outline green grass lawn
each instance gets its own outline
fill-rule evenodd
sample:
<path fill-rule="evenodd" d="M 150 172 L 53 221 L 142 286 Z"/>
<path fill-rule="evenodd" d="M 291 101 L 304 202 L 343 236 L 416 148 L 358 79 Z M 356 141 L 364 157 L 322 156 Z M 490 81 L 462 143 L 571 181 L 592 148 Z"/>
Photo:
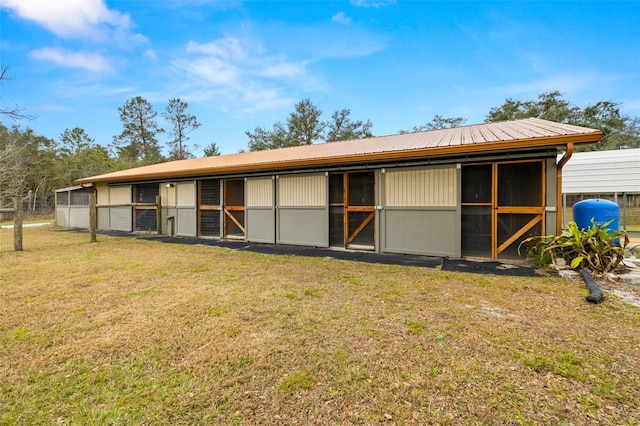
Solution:
<path fill-rule="evenodd" d="M 86 234 L 39 229 L 34 239 L 25 229 L 26 252 L 0 251 L 0 424 L 103 424 L 107 425 L 294 424 L 438 424 L 442 425 L 551 424 L 640 424 L 640 310 L 611 296 L 598 306 L 586 303 L 586 286 L 554 277 L 528 278 L 464 274 L 423 268 L 365 264 L 318 258 L 265 255 L 204 246 L 190 246 L 99 236 L 99 242 L 91 245 Z"/>

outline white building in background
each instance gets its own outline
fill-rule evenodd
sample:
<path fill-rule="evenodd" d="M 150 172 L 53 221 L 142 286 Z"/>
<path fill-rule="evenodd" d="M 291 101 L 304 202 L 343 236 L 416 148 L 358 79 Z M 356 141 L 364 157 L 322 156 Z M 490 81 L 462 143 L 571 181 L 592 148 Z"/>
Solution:
<path fill-rule="evenodd" d="M 640 219 L 632 216 L 636 210 L 629 210 L 640 207 L 640 148 L 616 150 L 583 152 L 574 153 L 563 169 L 562 187 L 564 211 L 563 224 L 567 222 L 567 215 L 571 213 L 571 207 L 580 200 L 594 198 L 603 198 L 616 202 L 620 207 L 620 224 L 622 229 L 626 229 L 626 224 L 640 221 Z"/>

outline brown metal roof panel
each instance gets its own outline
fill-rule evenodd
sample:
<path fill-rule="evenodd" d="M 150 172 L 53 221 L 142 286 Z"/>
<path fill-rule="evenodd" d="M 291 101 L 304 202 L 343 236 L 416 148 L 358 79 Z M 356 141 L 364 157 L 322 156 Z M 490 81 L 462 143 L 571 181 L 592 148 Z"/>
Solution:
<path fill-rule="evenodd" d="M 480 143 L 484 141 L 482 141 L 474 139 L 471 129 L 473 127 L 467 126 L 463 127 L 461 127 L 462 132 L 461 145 L 474 144 Z"/>
<path fill-rule="evenodd" d="M 521 126 L 510 126 L 509 123 L 511 122 L 502 122 L 500 123 L 496 123 L 496 127 L 502 132 L 501 139 L 503 141 L 511 141 L 521 139 L 528 139 L 532 136 L 523 130 Z"/>
<path fill-rule="evenodd" d="M 554 136 L 558 134 L 555 131 L 542 128 L 535 123 L 522 123 L 516 126 L 509 122 L 505 122 L 504 126 L 509 129 L 509 133 L 512 135 L 513 139 L 523 139 L 538 138 L 548 136 Z"/>
<path fill-rule="evenodd" d="M 210 173 L 257 169 L 265 170 L 269 168 L 288 167 L 292 165 L 327 164 L 334 162 L 353 162 L 360 158 L 372 159 L 376 156 L 380 159 L 393 157 L 398 159 L 403 155 L 426 155 L 423 151 L 432 149 L 440 155 L 448 151 L 459 153 L 468 150 L 476 150 L 475 146 L 483 145 L 488 149 L 497 143 L 506 147 L 530 146 L 544 141 L 543 145 L 562 144 L 567 136 L 580 136 L 578 142 L 597 142 L 603 136 L 600 131 L 582 127 L 551 122 L 534 118 L 496 123 L 490 123 L 447 129 L 377 137 L 365 139 L 286 148 L 267 151 L 251 152 L 170 162 L 141 167 L 78 180 L 77 183 L 120 181 L 128 179 L 139 179 L 151 177 L 200 175 Z"/>
<path fill-rule="evenodd" d="M 482 127 L 477 129 L 477 131 L 482 139 L 485 141 L 497 139 L 494 133 L 490 131 L 491 130 L 487 127 Z"/>
<path fill-rule="evenodd" d="M 593 132 L 593 129 L 586 128 L 569 124 L 553 122 L 551 121 L 535 118 L 525 119 L 518 122 L 520 128 L 527 129 L 540 135 L 567 135 Z"/>
<path fill-rule="evenodd" d="M 499 123 L 491 123 L 492 125 L 488 125 L 483 127 L 483 129 L 488 131 L 494 136 L 486 140 L 497 141 L 504 141 L 511 140 L 512 136 L 504 130 L 505 129 L 497 124 Z"/>

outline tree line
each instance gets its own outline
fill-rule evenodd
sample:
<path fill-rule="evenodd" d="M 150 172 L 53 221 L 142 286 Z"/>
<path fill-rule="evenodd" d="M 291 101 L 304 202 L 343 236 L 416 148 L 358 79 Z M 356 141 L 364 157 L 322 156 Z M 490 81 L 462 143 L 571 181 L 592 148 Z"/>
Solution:
<path fill-rule="evenodd" d="M 29 128 L 23 129 L 14 122 L 21 119 L 35 119 L 18 107 L 0 108 L 0 117 L 15 120 L 11 127 L 0 123 L 0 199 L 30 193 L 29 199 L 34 205 L 38 202 L 51 203 L 55 189 L 72 186 L 75 179 L 124 169 L 167 161 L 194 158 L 193 150 L 199 147 L 189 144 L 190 133 L 202 125 L 195 116 L 188 112 L 188 104 L 179 98 L 169 99 L 161 115 L 171 127 L 167 130 L 159 126 L 157 113 L 150 102 L 138 96 L 128 100 L 118 110 L 123 130 L 106 146 L 99 144 L 80 127 L 65 130 L 57 139 L 37 135 Z M 580 107 L 565 99 L 559 90 L 539 94 L 538 99 L 525 101 L 508 98 L 499 106 L 490 109 L 485 118 L 486 123 L 532 117 L 600 129 L 604 136 L 601 142 L 581 149 L 598 150 L 640 147 L 640 118 L 626 116 L 620 113 L 621 104 L 608 100 Z M 270 129 L 259 126 L 245 132 L 248 139 L 247 150 L 256 151 L 319 143 L 369 138 L 373 136 L 371 120 L 353 120 L 349 108 L 337 109 L 328 120 L 322 120 L 322 111 L 307 98 L 296 103 L 285 122 L 277 121 Z M 467 119 L 463 117 L 444 117 L 436 114 L 431 121 L 398 133 L 418 132 L 456 127 L 466 124 Z M 216 142 L 203 148 L 205 156 L 220 155 Z M 163 156 L 159 138 L 164 133 L 168 156 Z M 7 79 L 6 68 L 0 71 L 0 80 Z"/>
<path fill-rule="evenodd" d="M 620 112 L 621 104 L 610 100 L 600 101 L 582 108 L 565 99 L 560 90 L 541 93 L 536 100 L 521 101 L 508 98 L 499 106 L 491 108 L 485 117 L 485 123 L 513 120 L 533 117 L 563 123 L 598 129 L 603 132 L 603 138 L 599 143 L 588 146 L 579 146 L 576 150 L 607 150 L 640 147 L 640 118 L 625 116 Z M 373 137 L 371 121 L 352 121 L 348 107 L 333 113 L 331 119 L 325 122 L 320 119 L 322 112 L 308 99 L 303 99 L 294 106 L 294 110 L 289 115 L 285 125 L 279 121 L 274 124 L 272 131 L 258 126 L 252 131 L 245 132 L 249 140 L 248 147 L 250 151 L 254 151 L 325 142 L 340 141 Z M 467 119 L 463 117 L 444 117 L 436 114 L 429 122 L 415 126 L 411 130 L 401 129 L 398 133 L 409 133 L 458 127 L 467 124 Z"/>
<path fill-rule="evenodd" d="M 296 103 L 293 110 L 289 115 L 285 125 L 279 121 L 274 124 L 272 131 L 261 127 L 256 127 L 253 132 L 249 131 L 244 132 L 248 138 L 248 150 L 257 151 L 303 145 L 309 145 L 319 142 L 333 142 L 373 137 L 371 130 L 374 124 L 369 120 L 363 121 L 359 120 L 353 121 L 350 116 L 351 112 L 349 108 L 344 108 L 333 113 L 330 121 L 320 121 L 322 111 L 312 103 L 310 99 L 306 98 Z"/>

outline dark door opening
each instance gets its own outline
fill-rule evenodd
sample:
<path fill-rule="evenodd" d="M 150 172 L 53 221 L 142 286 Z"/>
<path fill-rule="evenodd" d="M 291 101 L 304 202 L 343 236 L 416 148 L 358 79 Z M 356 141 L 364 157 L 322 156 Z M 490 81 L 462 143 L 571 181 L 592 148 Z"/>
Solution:
<path fill-rule="evenodd" d="M 220 237 L 220 179 L 213 179 L 211 180 L 198 181 L 198 207 L 199 211 L 198 222 L 199 235 L 211 237 Z"/>
<path fill-rule="evenodd" d="M 224 215 L 224 237 L 242 239 L 245 237 L 245 226 L 244 183 L 244 179 L 224 180 L 224 205 L 223 209 Z"/>
<path fill-rule="evenodd" d="M 134 186 L 134 231 L 151 232 L 157 232 L 157 209 L 156 198 L 159 194 L 159 184 L 138 184 Z"/>
<path fill-rule="evenodd" d="M 329 175 L 329 227 L 330 231 L 329 240 L 330 246 L 373 250 L 375 246 L 375 175 L 373 171 L 335 173 Z"/>
<path fill-rule="evenodd" d="M 480 257 L 496 259 L 509 259 L 518 258 L 517 249 L 521 241 L 532 235 L 541 235 L 544 231 L 544 160 L 481 164 L 464 166 L 462 172 L 462 255 L 469 257 Z"/>

